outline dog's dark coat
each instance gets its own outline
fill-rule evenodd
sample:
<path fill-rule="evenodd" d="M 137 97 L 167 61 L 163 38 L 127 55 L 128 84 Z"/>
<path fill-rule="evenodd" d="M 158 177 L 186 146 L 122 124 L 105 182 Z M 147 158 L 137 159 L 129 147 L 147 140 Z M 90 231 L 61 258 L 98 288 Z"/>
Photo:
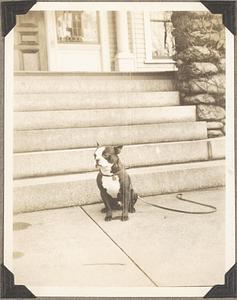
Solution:
<path fill-rule="evenodd" d="M 111 164 L 113 164 L 111 168 L 111 175 L 103 175 L 100 170 L 97 176 L 97 184 L 103 201 L 105 205 L 105 209 L 106 215 L 105 220 L 109 222 L 112 218 L 112 210 L 118 209 L 122 209 L 122 213 L 121 220 L 128 220 L 128 212 L 132 213 L 136 212 L 134 206 L 137 200 L 138 196 L 134 191 L 132 186 L 130 177 L 126 171 L 124 166 L 122 164 L 119 159 L 118 154 L 121 150 L 122 146 L 118 147 L 105 147 L 105 150 L 103 152 L 103 157 Z M 117 195 L 117 198 L 113 198 L 107 191 L 104 187 L 102 182 L 103 176 L 110 176 L 112 177 L 117 175 L 119 179 L 119 187 L 120 185 L 119 191 Z M 121 203 L 122 207 L 118 204 Z"/>

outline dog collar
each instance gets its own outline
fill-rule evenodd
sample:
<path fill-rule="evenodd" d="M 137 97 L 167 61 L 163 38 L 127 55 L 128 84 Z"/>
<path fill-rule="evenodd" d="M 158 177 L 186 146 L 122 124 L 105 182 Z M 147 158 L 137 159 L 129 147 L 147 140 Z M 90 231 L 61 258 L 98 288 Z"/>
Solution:
<path fill-rule="evenodd" d="M 113 174 L 109 175 L 103 174 L 101 170 L 98 172 L 100 172 L 102 176 L 109 177 L 113 177 L 115 175 Z"/>
<path fill-rule="evenodd" d="M 100 174 L 105 177 L 112 177 L 113 180 L 117 180 L 116 179 L 117 174 L 106 175 L 104 174 L 100 171 Z"/>

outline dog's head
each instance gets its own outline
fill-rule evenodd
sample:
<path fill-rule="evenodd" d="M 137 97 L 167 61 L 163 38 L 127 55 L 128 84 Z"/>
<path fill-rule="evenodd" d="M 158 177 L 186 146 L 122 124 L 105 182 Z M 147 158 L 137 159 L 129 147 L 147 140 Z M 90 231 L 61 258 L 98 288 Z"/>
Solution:
<path fill-rule="evenodd" d="M 97 148 L 95 152 L 94 153 L 94 157 L 96 165 L 96 169 L 97 168 L 101 170 L 103 174 L 109 174 L 118 172 L 120 169 L 120 163 L 118 155 L 121 151 L 123 146 L 108 146 L 104 147 L 100 146 L 97 143 Z"/>

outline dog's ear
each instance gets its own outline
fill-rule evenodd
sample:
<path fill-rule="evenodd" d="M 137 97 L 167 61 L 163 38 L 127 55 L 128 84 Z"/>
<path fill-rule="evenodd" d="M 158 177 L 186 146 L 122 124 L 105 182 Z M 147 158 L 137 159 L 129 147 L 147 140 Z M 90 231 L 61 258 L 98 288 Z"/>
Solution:
<path fill-rule="evenodd" d="M 96 140 L 97 146 L 98 149 L 99 147 L 100 146 L 98 142 Z"/>
<path fill-rule="evenodd" d="M 118 154 L 120 153 L 123 147 L 123 145 L 118 145 L 120 146 L 115 146 L 114 149 L 115 153 Z"/>

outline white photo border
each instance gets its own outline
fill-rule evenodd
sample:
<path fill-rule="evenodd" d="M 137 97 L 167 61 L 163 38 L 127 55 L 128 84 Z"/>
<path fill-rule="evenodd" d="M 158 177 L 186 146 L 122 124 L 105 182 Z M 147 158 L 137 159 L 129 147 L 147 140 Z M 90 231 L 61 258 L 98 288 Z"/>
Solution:
<path fill-rule="evenodd" d="M 227 123 L 226 124 L 226 188 L 226 228 L 225 271 L 227 272 L 235 263 L 235 160 L 235 134 L 234 125 L 235 121 L 234 108 L 234 67 L 235 63 L 234 54 L 234 35 L 226 28 L 226 99 L 228 99 L 226 106 Z M 5 81 L 4 110 L 4 136 L 5 140 L 4 145 L 4 265 L 11 271 L 13 271 L 12 254 L 13 248 L 12 244 L 13 238 L 13 175 L 13 158 L 11 153 L 13 153 L 13 52 L 13 29 L 5 38 L 5 66 L 4 77 Z M 179 287 L 159 288 L 79 288 L 67 288 L 39 287 L 27 286 L 35 296 L 56 296 L 73 297 L 77 296 L 90 297 L 128 297 L 202 297 L 213 287 L 189 287 L 183 288 Z M 168 10 L 172 7 L 172 11 L 192 11 L 197 10 L 208 11 L 200 2 L 142 2 L 138 3 L 130 2 L 38 2 L 31 10 L 68 10 L 69 6 L 71 10 L 85 9 L 112 10 L 153 10 L 159 3 L 159 10 L 163 11 Z"/>

